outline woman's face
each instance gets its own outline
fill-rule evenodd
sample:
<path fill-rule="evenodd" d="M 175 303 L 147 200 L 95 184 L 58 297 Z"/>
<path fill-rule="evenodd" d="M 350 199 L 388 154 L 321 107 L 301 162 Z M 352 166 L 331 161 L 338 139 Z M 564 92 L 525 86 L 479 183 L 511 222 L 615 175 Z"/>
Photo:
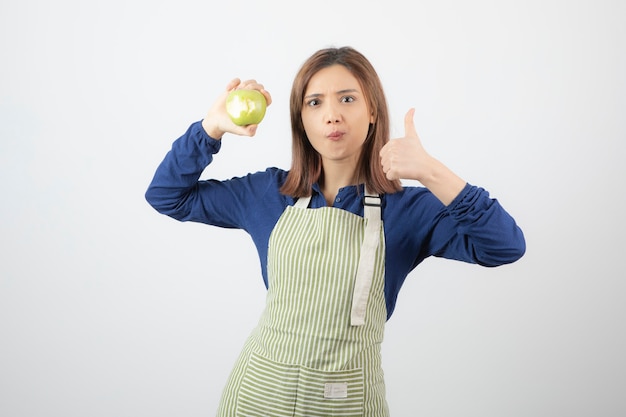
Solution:
<path fill-rule="evenodd" d="M 373 117 L 367 105 L 364 93 L 358 80 L 343 65 L 332 65 L 317 72 L 310 80 L 304 95 L 304 101 L 301 114 L 303 125 L 310 143 L 321 156 L 323 164 L 332 163 L 349 163 L 355 168 L 361 152 L 362 146 L 367 136 L 370 123 L 374 123 Z"/>

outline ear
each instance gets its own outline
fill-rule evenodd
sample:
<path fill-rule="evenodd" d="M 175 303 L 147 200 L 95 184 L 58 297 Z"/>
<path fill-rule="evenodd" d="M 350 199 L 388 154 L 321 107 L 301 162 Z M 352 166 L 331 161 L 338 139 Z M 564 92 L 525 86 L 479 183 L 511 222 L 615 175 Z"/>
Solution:
<path fill-rule="evenodd" d="M 370 117 L 370 124 L 374 124 L 376 119 L 376 118 L 373 111 L 372 110 Z"/>

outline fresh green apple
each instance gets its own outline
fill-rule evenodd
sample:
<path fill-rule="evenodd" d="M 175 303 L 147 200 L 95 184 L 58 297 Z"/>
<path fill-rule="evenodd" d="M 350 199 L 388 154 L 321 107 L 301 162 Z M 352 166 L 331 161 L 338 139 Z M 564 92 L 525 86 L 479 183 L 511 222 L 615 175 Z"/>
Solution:
<path fill-rule="evenodd" d="M 238 89 L 230 92 L 227 97 L 226 102 L 226 110 L 233 122 L 237 125 L 242 126 L 260 123 L 264 117 L 266 112 L 267 103 L 264 95 L 257 90 L 247 89 Z"/>

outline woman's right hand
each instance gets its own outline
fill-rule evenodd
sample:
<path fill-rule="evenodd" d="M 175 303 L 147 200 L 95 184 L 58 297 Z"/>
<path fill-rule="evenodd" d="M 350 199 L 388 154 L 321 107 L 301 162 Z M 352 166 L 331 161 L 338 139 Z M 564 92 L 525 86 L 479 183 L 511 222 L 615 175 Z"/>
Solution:
<path fill-rule="evenodd" d="M 264 89 L 263 85 L 254 80 L 241 81 L 238 77 L 228 83 L 225 90 L 219 97 L 210 109 L 201 123 L 205 131 L 211 138 L 219 140 L 226 133 L 230 133 L 243 136 L 254 136 L 257 130 L 258 124 L 254 124 L 243 126 L 236 125 L 230 118 L 226 110 L 226 98 L 231 91 L 238 89 L 252 89 L 260 91 L 265 97 L 268 107 L 271 103 L 271 95 Z"/>

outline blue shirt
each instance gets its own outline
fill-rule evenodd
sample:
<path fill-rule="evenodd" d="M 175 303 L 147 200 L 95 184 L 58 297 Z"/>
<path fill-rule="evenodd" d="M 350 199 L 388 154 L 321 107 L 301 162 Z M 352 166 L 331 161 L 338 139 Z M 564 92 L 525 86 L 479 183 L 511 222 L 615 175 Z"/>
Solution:
<path fill-rule="evenodd" d="M 406 186 L 399 192 L 382 196 L 382 217 L 386 247 L 385 262 L 385 293 L 388 319 L 392 315 L 400 288 L 408 274 L 427 257 L 435 256 L 493 267 L 514 262 L 525 253 L 525 238 L 515 221 L 496 200 L 491 198 L 486 190 L 467 183 L 458 196 L 446 207 L 426 187 Z M 221 141 L 208 137 L 199 121 L 191 125 L 185 134 L 176 140 L 157 169 L 153 179 L 145 194 L 147 201 L 159 212 L 181 221 L 193 221 L 221 227 L 243 229 L 250 235 L 258 251 L 263 279 L 267 288 L 267 252 L 270 233 L 286 207 L 295 203 L 294 198 L 281 194 L 279 190 L 287 175 L 287 171 L 274 168 L 223 181 L 215 180 L 198 180 L 221 146 Z M 332 206 L 363 216 L 363 185 L 340 188 Z M 316 183 L 312 192 L 310 208 L 324 207 L 328 204 Z"/>

